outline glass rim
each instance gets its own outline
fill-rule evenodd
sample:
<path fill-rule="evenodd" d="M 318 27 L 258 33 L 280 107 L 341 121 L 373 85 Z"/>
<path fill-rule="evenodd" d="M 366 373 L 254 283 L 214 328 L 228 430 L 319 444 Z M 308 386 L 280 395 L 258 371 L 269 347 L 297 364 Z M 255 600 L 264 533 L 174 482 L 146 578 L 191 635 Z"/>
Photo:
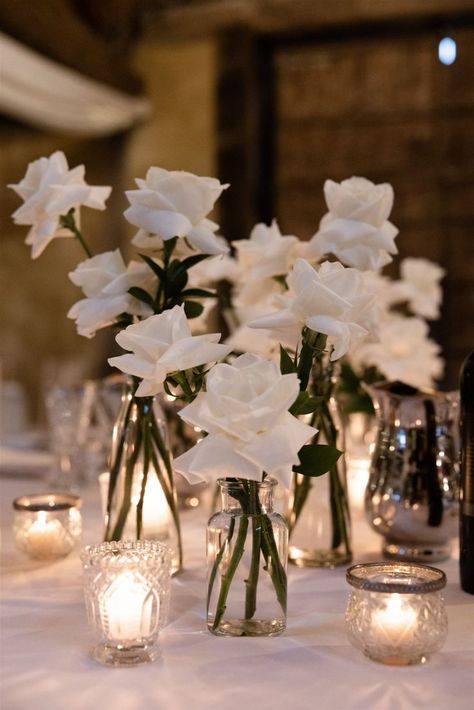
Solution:
<path fill-rule="evenodd" d="M 106 565 L 111 565 L 124 566 L 127 562 L 127 557 L 131 554 L 142 554 L 142 561 L 146 563 L 153 561 L 164 560 L 167 566 L 171 569 L 173 551 L 171 547 L 165 543 L 159 540 L 146 539 L 144 540 L 130 540 L 108 541 L 86 546 L 82 548 L 80 555 L 81 560 L 84 566 L 89 566 L 98 567 Z M 135 565 L 140 563 L 135 560 L 128 560 Z"/>
<path fill-rule="evenodd" d="M 47 493 L 43 494 L 28 494 L 20 496 L 13 501 L 13 508 L 18 511 L 41 512 L 52 512 L 64 510 L 68 510 L 74 508 L 80 508 L 82 504 L 82 500 L 79 495 L 58 493 Z"/>
<path fill-rule="evenodd" d="M 251 479 L 232 477 L 219 477 L 217 480 L 217 484 L 222 488 L 229 487 L 233 485 L 237 484 L 243 481 L 251 481 L 257 484 L 259 489 L 266 488 L 271 488 L 277 485 L 278 481 L 274 478 L 268 475 L 263 481 L 259 481 L 255 479 Z"/>
<path fill-rule="evenodd" d="M 446 587 L 447 579 L 445 573 L 437 568 L 417 563 L 399 562 L 375 562 L 358 564 L 352 566 L 346 570 L 346 581 L 353 587 L 361 590 L 385 593 L 418 594 L 438 591 Z M 386 581 L 376 580 L 370 577 L 376 574 L 395 573 L 402 575 L 411 575 L 419 578 L 414 581 L 400 578 L 400 581 Z"/>
<path fill-rule="evenodd" d="M 364 384 L 364 388 L 371 389 L 385 393 L 395 399 L 425 399 L 429 398 L 434 399 L 445 399 L 456 398 L 458 393 L 457 390 L 439 390 L 427 387 L 421 388 L 416 388 L 401 381 L 397 380 L 386 380 L 369 385 Z M 395 388 L 403 390 L 397 392 Z"/>

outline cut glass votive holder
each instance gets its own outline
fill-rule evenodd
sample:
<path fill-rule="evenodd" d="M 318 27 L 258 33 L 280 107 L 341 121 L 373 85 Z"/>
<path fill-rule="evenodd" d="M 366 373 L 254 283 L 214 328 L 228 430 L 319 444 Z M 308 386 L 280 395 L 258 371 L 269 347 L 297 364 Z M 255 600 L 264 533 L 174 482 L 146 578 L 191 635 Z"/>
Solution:
<path fill-rule="evenodd" d="M 106 542 L 84 548 L 81 555 L 85 578 L 85 597 L 88 619 L 100 641 L 92 652 L 92 656 L 101 663 L 112 666 L 131 666 L 155 661 L 159 656 L 158 633 L 167 623 L 169 608 L 172 550 L 166 544 L 153 540 Z"/>
<path fill-rule="evenodd" d="M 68 494 L 48 493 L 22 496 L 13 501 L 14 513 L 13 531 L 17 547 L 32 558 L 44 560 L 51 560 L 64 557 L 70 553 L 80 539 L 82 530 L 82 522 L 80 510 L 82 502 L 78 496 Z"/>
<path fill-rule="evenodd" d="M 424 663 L 431 655 L 442 647 L 447 633 L 447 616 L 441 591 L 446 586 L 446 576 L 441 570 L 416 563 L 381 563 L 356 564 L 347 570 L 346 578 L 351 587 L 345 620 L 348 637 L 352 644 L 372 660 L 388 665 L 403 666 Z"/>

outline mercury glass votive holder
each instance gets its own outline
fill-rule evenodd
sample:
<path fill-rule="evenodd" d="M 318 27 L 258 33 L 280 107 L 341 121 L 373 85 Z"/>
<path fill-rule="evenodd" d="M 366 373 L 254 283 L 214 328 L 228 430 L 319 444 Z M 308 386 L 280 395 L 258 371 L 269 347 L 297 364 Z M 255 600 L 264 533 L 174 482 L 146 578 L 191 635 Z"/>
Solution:
<path fill-rule="evenodd" d="M 45 494 L 25 495 L 14 500 L 13 505 L 15 513 L 13 527 L 16 545 L 21 550 L 33 558 L 44 560 L 51 560 L 64 557 L 70 553 L 80 539 L 82 530 L 82 523 L 80 509 L 82 502 L 78 496 L 68 494 L 49 493 Z"/>
<path fill-rule="evenodd" d="M 127 541 L 107 542 L 84 548 L 81 556 L 85 577 L 85 597 L 88 619 L 100 641 L 92 652 L 92 656 L 101 663 L 112 666 L 131 666 L 155 661 L 159 657 L 158 638 L 159 631 L 167 622 L 169 609 L 172 549 L 161 542 L 153 540 Z"/>
<path fill-rule="evenodd" d="M 352 586 L 345 617 L 347 634 L 352 644 L 372 660 L 388 665 L 403 666 L 424 663 L 431 655 L 442 647 L 447 633 L 447 616 L 441 591 L 446 586 L 446 576 L 441 570 L 416 563 L 381 563 L 356 564 L 346 571 L 346 580 Z"/>

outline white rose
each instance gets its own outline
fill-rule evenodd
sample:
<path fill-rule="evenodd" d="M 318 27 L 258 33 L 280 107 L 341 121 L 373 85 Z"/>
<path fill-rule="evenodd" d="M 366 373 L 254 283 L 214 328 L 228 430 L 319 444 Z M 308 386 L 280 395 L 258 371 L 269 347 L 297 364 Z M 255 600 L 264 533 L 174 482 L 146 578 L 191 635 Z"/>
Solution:
<path fill-rule="evenodd" d="M 221 184 L 217 179 L 197 176 L 183 171 L 169 171 L 152 166 L 148 171 L 145 179 L 135 179 L 139 189 L 125 192 L 131 205 L 124 213 L 127 220 L 140 230 L 133 241 L 136 246 L 151 249 L 160 248 L 161 242 L 177 237 L 185 237 L 195 249 L 208 254 L 221 254 L 229 252 L 225 241 L 215 235 L 218 225 L 206 218 L 222 191 L 229 186 Z"/>
<path fill-rule="evenodd" d="M 238 240 L 231 243 L 237 250 L 239 267 L 245 279 L 252 278 L 260 279 L 274 276 L 285 275 L 294 263 L 299 245 L 299 239 L 294 236 L 282 236 L 276 220 L 273 220 L 270 226 L 260 223 L 254 226 L 249 239 Z"/>
<path fill-rule="evenodd" d="M 405 295 L 411 309 L 415 314 L 430 319 L 435 319 L 439 317 L 442 300 L 442 289 L 440 285 L 441 280 L 445 274 L 445 270 L 435 263 L 429 260 L 421 258 L 406 258 L 401 262 L 400 269 Z"/>
<path fill-rule="evenodd" d="M 162 391 L 164 381 L 169 373 L 181 371 L 219 360 L 227 356 L 231 349 L 223 344 L 218 344 L 220 333 L 192 336 L 190 326 L 185 314 L 183 306 L 177 306 L 160 314 L 152 316 L 138 323 L 131 325 L 117 335 L 116 340 L 123 349 L 131 351 L 131 353 L 109 359 L 108 363 L 125 373 L 143 379 L 136 392 L 137 396 L 150 396 Z"/>
<path fill-rule="evenodd" d="M 319 230 L 310 241 L 305 255 L 309 259 L 332 253 L 344 264 L 364 270 L 377 270 L 393 260 L 390 255 L 398 252 L 394 241 L 399 231 L 388 219 L 394 199 L 392 186 L 386 183 L 377 185 L 364 178 L 354 177 L 338 183 L 328 179 L 324 185 L 324 192 L 329 211 L 322 219 Z"/>
<path fill-rule="evenodd" d="M 277 296 L 284 293 L 284 287 L 271 278 L 240 282 L 235 288 L 232 300 L 233 306 L 230 325 L 232 333 L 225 342 L 232 346 L 233 351 L 239 353 L 248 352 L 256 354 L 264 358 L 273 359 L 279 358 L 279 343 L 267 329 L 257 330 L 247 325 L 259 317 L 270 313 L 279 310 Z"/>
<path fill-rule="evenodd" d="M 139 287 L 147 291 L 152 296 L 156 290 L 157 279 L 151 270 L 144 264 L 133 261 L 126 267 L 119 250 L 103 253 L 82 262 L 69 275 L 70 280 L 76 285 L 81 287 L 86 297 L 72 306 L 68 313 L 68 317 L 76 320 L 77 331 L 80 335 L 91 338 L 97 330 L 113 324 L 118 316 L 123 313 L 143 317 L 150 316 L 153 312 L 151 307 L 130 295 L 128 291 L 132 286 Z"/>
<path fill-rule="evenodd" d="M 23 179 L 17 184 L 8 185 L 25 201 L 12 215 L 14 222 L 20 225 L 32 225 L 24 242 L 32 247 L 32 258 L 37 258 L 55 237 L 73 237 L 72 231 L 61 227 L 60 218 L 72 208 L 77 210 L 81 205 L 101 210 L 105 209 L 105 201 L 111 193 L 111 187 L 101 186 L 89 186 L 84 179 L 85 167 L 81 165 L 70 170 L 64 153 L 58 150 L 48 158 L 44 157 L 30 163 Z"/>
<path fill-rule="evenodd" d="M 287 411 L 298 395 L 299 385 L 296 374 L 282 375 L 277 364 L 247 353 L 237 358 L 232 365 L 218 364 L 208 373 L 205 392 L 201 392 L 191 404 L 181 410 L 179 414 L 185 421 L 206 431 L 208 435 L 190 450 L 175 460 L 175 468 L 192 483 L 224 476 L 233 476 L 261 480 L 263 471 L 277 477 L 285 486 L 289 486 L 293 465 L 298 464 L 298 450 L 315 435 L 316 430 L 295 418 Z"/>
<path fill-rule="evenodd" d="M 376 366 L 388 380 L 398 380 L 418 388 L 428 388 L 433 385 L 433 381 L 441 376 L 443 369 L 443 360 L 439 357 L 440 347 L 428 337 L 428 327 L 425 321 L 415 317 L 405 317 L 397 315 L 391 315 L 380 323 L 379 334 L 380 342 L 364 342 L 351 353 L 351 360 L 356 367 L 363 366 Z"/>
<path fill-rule="evenodd" d="M 259 318 L 248 325 L 255 328 L 268 328 L 278 334 L 289 347 L 296 348 L 300 339 L 302 328 L 305 326 L 316 332 L 327 335 L 329 344 L 333 346 L 330 360 L 336 360 L 346 353 L 352 344 L 367 334 L 372 319 L 373 295 L 366 292 L 360 271 L 355 269 L 345 268 L 339 263 L 324 262 L 317 272 L 309 263 L 299 258 L 287 279 L 289 291 L 280 298 L 281 310 Z"/>
<path fill-rule="evenodd" d="M 189 282 L 194 287 L 207 287 L 215 284 L 222 280 L 226 280 L 232 283 L 236 280 L 239 270 L 236 259 L 229 255 L 220 255 L 215 257 L 203 260 L 191 268 L 188 272 L 189 278 Z"/>

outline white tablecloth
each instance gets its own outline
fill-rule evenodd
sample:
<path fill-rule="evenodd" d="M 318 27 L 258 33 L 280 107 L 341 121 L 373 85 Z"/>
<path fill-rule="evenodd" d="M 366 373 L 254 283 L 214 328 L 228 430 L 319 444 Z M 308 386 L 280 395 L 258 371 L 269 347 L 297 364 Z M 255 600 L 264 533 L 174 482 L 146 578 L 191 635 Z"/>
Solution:
<path fill-rule="evenodd" d="M 344 629 L 344 612 L 348 591 L 343 570 L 302 570 L 290 566 L 288 628 L 284 636 L 272 638 L 217 638 L 205 628 L 204 544 L 206 511 L 200 509 L 183 513 L 185 571 L 172 580 L 171 621 L 161 635 L 162 659 L 155 664 L 123 669 L 103 667 L 90 658 L 89 651 L 94 641 L 86 623 L 79 553 L 55 563 L 32 562 L 14 547 L 11 530 L 13 498 L 21 494 L 45 491 L 45 483 L 18 479 L 1 480 L 2 507 L 1 702 L 2 710 L 90 710 L 131 710 L 147 708 L 157 710 L 297 710 L 313 708 L 320 710 L 416 710 L 474 710 L 474 597 L 460 591 L 457 561 L 453 559 L 439 565 L 449 576 L 445 596 L 450 624 L 446 646 L 425 665 L 405 668 L 387 667 L 369 661 L 348 643 Z M 361 519 L 354 525 L 355 561 L 379 560 L 380 541 Z M 83 511 L 85 544 L 100 540 L 101 524 L 95 490 L 86 494 Z"/>

